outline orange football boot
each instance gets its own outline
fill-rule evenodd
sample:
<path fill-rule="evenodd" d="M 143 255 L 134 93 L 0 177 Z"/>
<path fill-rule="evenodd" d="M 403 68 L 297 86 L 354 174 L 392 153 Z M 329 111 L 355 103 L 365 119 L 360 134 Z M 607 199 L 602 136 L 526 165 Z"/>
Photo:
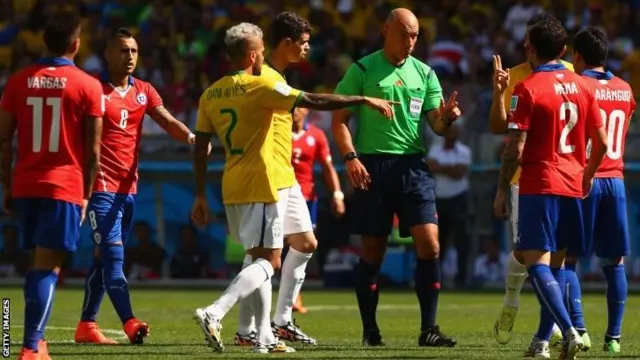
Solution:
<path fill-rule="evenodd" d="M 149 332 L 150 332 L 148 324 L 144 322 L 142 322 L 136 318 L 129 319 L 124 325 L 124 331 L 128 338 L 131 344 L 143 344 L 144 338 L 148 336 Z"/>
<path fill-rule="evenodd" d="M 105 336 L 101 331 L 99 327 L 96 322 L 86 321 L 80 321 L 77 326 L 74 338 L 75 343 L 86 343 L 106 345 L 113 345 L 118 344 L 118 342 Z"/>
<path fill-rule="evenodd" d="M 299 294 L 293 307 L 293 311 L 302 314 L 304 314 L 308 312 L 308 309 L 303 305 L 302 300 L 301 294 Z"/>
<path fill-rule="evenodd" d="M 48 352 L 48 347 L 46 341 L 40 340 L 38 346 L 38 350 L 36 353 L 34 350 L 23 348 L 17 360 L 52 360 Z"/>

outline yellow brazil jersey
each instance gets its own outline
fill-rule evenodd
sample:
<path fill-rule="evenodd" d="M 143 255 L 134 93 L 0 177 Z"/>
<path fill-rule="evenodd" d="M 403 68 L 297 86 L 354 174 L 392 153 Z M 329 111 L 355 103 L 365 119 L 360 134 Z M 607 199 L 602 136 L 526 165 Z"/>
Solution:
<path fill-rule="evenodd" d="M 282 189 L 294 186 L 297 182 L 291 161 L 292 151 L 292 133 L 293 120 L 292 115 L 293 107 L 278 109 L 273 111 L 274 146 L 275 146 L 273 155 L 275 162 L 274 180 L 278 189 Z M 271 66 L 267 64 L 263 64 L 261 76 L 275 83 L 286 83 L 285 77 Z"/>
<path fill-rule="evenodd" d="M 515 86 L 530 76 L 533 72 L 529 63 L 525 62 L 518 65 L 510 69 L 510 77 L 508 85 L 504 95 L 504 106 L 508 114 L 510 110 L 510 102 Z M 514 177 L 511 182 L 511 184 L 517 184 L 519 179 L 520 173 L 520 169 L 518 169 Z M 574 71 L 573 65 L 570 63 L 561 60 L 560 62 L 564 64 L 567 69 Z"/>
<path fill-rule="evenodd" d="M 226 156 L 222 184 L 223 203 L 228 204 L 257 203 L 272 203 L 278 200 L 278 188 L 276 166 L 277 160 L 274 156 L 276 146 L 274 138 L 274 111 L 288 111 L 295 107 L 301 92 L 290 87 L 284 82 L 279 82 L 263 76 L 252 76 L 242 72 L 235 72 L 226 75 L 209 87 L 200 97 L 196 132 L 207 134 L 217 134 L 224 148 Z M 290 128 L 287 136 L 291 139 Z"/>

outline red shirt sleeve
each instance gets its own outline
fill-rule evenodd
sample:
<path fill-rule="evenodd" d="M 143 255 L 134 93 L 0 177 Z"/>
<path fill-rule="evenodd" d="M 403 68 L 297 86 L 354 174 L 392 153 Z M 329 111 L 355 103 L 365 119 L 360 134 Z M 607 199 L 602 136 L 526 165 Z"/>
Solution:
<path fill-rule="evenodd" d="M 10 77 L 5 85 L 3 93 L 0 99 L 0 109 L 1 109 L 11 114 L 15 114 L 15 101 L 13 101 L 13 95 L 17 92 L 15 76 Z"/>
<path fill-rule="evenodd" d="M 101 83 L 88 75 L 87 76 L 88 81 L 89 85 L 85 87 L 85 99 L 86 109 L 85 116 L 94 117 L 103 117 L 105 110 L 105 97 L 104 97 Z"/>
<path fill-rule="evenodd" d="M 515 88 L 511 99 L 510 100 L 510 112 L 512 116 L 508 125 L 508 130 L 517 130 L 528 131 L 533 113 L 533 99 L 530 92 L 523 83 L 518 83 Z"/>
<path fill-rule="evenodd" d="M 317 129 L 314 132 L 314 136 L 316 139 L 317 144 L 315 157 L 317 162 L 324 163 L 331 160 L 331 155 L 327 137 L 321 129 Z"/>
<path fill-rule="evenodd" d="M 158 107 L 163 106 L 163 102 L 162 99 L 159 94 L 156 90 L 151 84 L 147 83 L 147 92 L 148 100 L 146 112 L 150 115 L 152 111 Z"/>

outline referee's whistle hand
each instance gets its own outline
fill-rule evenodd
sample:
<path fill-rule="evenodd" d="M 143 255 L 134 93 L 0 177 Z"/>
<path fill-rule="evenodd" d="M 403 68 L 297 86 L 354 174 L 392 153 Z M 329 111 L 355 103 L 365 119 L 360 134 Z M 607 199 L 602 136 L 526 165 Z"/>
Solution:
<path fill-rule="evenodd" d="M 392 120 L 394 112 L 393 106 L 400 104 L 400 102 L 370 97 L 365 97 L 365 104 L 375 110 L 376 110 L 386 117 Z"/>
<path fill-rule="evenodd" d="M 371 182 L 371 178 L 368 172 L 362 163 L 357 159 L 350 160 L 346 162 L 346 167 L 349 178 L 352 185 L 355 189 L 368 190 Z"/>

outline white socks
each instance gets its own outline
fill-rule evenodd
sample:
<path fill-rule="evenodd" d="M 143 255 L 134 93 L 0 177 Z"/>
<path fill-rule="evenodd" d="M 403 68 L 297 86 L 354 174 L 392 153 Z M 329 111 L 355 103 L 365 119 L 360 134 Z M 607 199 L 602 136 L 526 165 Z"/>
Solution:
<path fill-rule="evenodd" d="M 505 279 L 506 292 L 505 296 L 504 305 L 518 307 L 521 290 L 527 278 L 528 274 L 526 267 L 522 264 L 519 263 L 512 252 L 509 257 L 507 268 L 507 273 Z"/>
<path fill-rule="evenodd" d="M 205 309 L 205 310 L 220 320 L 225 316 L 238 301 L 245 298 L 250 295 L 260 287 L 265 282 L 270 280 L 274 273 L 272 265 L 266 259 L 258 259 L 239 273 L 216 302 Z"/>
<path fill-rule="evenodd" d="M 274 317 L 274 321 L 276 325 L 283 326 L 288 322 L 292 321 L 292 310 L 305 278 L 306 272 L 306 267 L 313 254 L 311 253 L 302 253 L 290 247 L 282 267 L 281 274 L 278 299 Z"/>
<path fill-rule="evenodd" d="M 256 330 L 256 326 L 255 321 L 253 303 L 253 295 L 246 298 L 241 300 L 240 299 L 239 310 L 238 328 L 237 332 L 242 335 L 247 335 Z M 242 268 L 244 269 L 252 264 L 253 260 L 251 255 L 245 255 Z M 270 284 L 272 282 L 268 281 Z"/>
<path fill-rule="evenodd" d="M 245 301 L 253 300 L 253 308 L 255 311 L 255 317 L 258 329 L 258 341 L 262 344 L 268 345 L 276 343 L 276 339 L 273 333 L 270 320 L 272 301 L 272 285 L 271 280 L 265 282 L 251 295 Z"/>

